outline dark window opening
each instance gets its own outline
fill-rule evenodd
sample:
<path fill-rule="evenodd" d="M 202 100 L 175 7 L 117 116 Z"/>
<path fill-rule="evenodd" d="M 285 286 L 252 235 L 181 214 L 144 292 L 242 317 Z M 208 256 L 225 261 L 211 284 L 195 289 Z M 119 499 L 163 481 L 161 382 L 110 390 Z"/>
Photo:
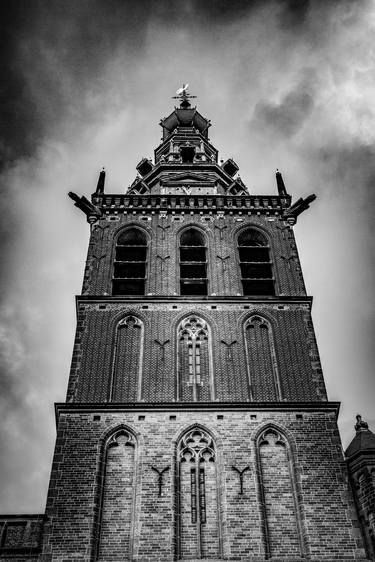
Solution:
<path fill-rule="evenodd" d="M 181 285 L 181 295 L 189 295 L 196 296 L 203 295 L 203 296 L 207 295 L 207 283 L 204 281 L 189 281 L 181 280 L 180 287 Z"/>
<path fill-rule="evenodd" d="M 116 248 L 116 260 L 123 261 L 146 261 L 146 254 L 147 248 L 144 246 L 140 247 L 126 246 L 122 246 L 118 245 Z"/>
<path fill-rule="evenodd" d="M 147 241 L 145 233 L 140 230 L 135 228 L 124 230 L 117 239 L 114 267 L 112 295 L 141 295 L 145 293 L 146 268 L 147 260 Z"/>
<path fill-rule="evenodd" d="M 146 262 L 115 262 L 114 269 L 114 278 L 145 278 L 145 270 Z"/>
<path fill-rule="evenodd" d="M 269 261 L 269 251 L 267 247 L 256 247 L 252 246 L 244 247 L 239 246 L 239 250 L 240 260 L 246 262 L 254 262 L 261 263 Z"/>
<path fill-rule="evenodd" d="M 187 230 L 181 235 L 180 244 L 180 289 L 181 295 L 207 295 L 207 273 L 206 248 L 204 235 L 198 230 L 192 228 Z"/>
<path fill-rule="evenodd" d="M 270 296 L 275 294 L 272 267 L 272 262 L 270 258 L 270 251 L 266 237 L 258 231 L 253 229 L 248 229 L 240 233 L 238 240 L 238 248 L 242 283 L 244 295 L 263 295 Z"/>
<path fill-rule="evenodd" d="M 246 278 L 253 279 L 251 278 L 262 279 L 262 278 L 267 279 L 272 278 L 272 268 L 271 264 L 260 265 L 256 264 L 244 263 L 240 263 L 241 273 L 242 279 Z"/>
<path fill-rule="evenodd" d="M 186 247 L 180 246 L 180 258 L 181 262 L 201 262 L 205 261 L 206 257 L 206 251 L 205 247 Z"/>
<path fill-rule="evenodd" d="M 193 163 L 195 153 L 195 149 L 194 147 L 186 146 L 182 146 L 180 149 L 180 154 L 182 158 L 182 162 L 185 163 Z"/>
<path fill-rule="evenodd" d="M 186 278 L 201 279 L 206 277 L 206 264 L 194 263 L 188 264 L 190 265 L 181 264 L 181 277 Z"/>

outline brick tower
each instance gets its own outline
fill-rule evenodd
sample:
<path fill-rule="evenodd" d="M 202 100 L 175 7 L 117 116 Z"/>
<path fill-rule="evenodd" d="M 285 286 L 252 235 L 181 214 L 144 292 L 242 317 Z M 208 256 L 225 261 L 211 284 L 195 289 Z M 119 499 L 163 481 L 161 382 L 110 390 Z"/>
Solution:
<path fill-rule="evenodd" d="M 280 172 L 276 172 L 277 195 L 252 195 L 245 186 L 232 159 L 218 163 L 218 153 L 208 138 L 210 122 L 193 107 L 191 97 L 183 87 L 178 96 L 180 105 L 161 121 L 163 137 L 152 160 L 140 160 L 136 179 L 124 195 L 104 194 L 105 172 L 101 173 L 91 201 L 70 193 L 76 204 L 87 216 L 91 232 L 82 293 L 77 299 L 77 328 L 66 402 L 56 405 L 57 437 L 42 538 L 32 540 L 32 520 L 25 525 L 23 543 L 19 545 L 18 560 L 110 562 L 171 562 L 177 560 L 287 561 L 309 559 L 317 561 L 366 560 L 336 422 L 339 403 L 328 402 L 311 317 L 312 298 L 306 294 L 293 232 L 297 217 L 308 207 L 314 196 L 291 203 Z M 4 529 L 2 558 L 7 557 L 7 535 Z M 34 520 L 34 536 L 40 529 Z M 7 533 L 13 523 L 6 520 Z"/>

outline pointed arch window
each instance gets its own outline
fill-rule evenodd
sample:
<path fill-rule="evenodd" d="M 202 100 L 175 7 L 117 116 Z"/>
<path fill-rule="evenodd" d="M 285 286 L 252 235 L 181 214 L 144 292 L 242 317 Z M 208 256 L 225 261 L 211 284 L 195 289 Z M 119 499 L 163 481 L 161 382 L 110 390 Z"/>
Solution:
<path fill-rule="evenodd" d="M 258 439 L 256 448 L 258 471 L 258 489 L 260 493 L 260 500 L 261 512 L 263 522 L 262 527 L 266 558 L 298 559 L 306 556 L 306 546 L 304 540 L 305 533 L 302 532 L 303 523 L 302 519 L 292 452 L 286 439 L 279 431 L 272 427 L 264 430 Z"/>
<path fill-rule="evenodd" d="M 129 228 L 124 231 L 118 236 L 116 246 L 113 279 L 113 295 L 143 295 L 145 291 L 147 256 L 147 238 L 145 233 L 141 230 L 137 228 Z"/>
<path fill-rule="evenodd" d="M 116 332 L 116 342 L 114 350 L 112 383 L 110 395 L 110 400 L 114 402 L 133 402 L 140 399 L 141 393 L 141 380 L 142 366 L 143 344 L 143 323 L 136 317 L 128 315 L 118 324 Z"/>
<path fill-rule="evenodd" d="M 179 513 L 177 518 L 178 524 L 178 558 L 182 560 L 208 558 L 219 558 L 220 554 L 219 541 L 219 509 L 215 445 L 211 436 L 201 428 L 196 428 L 187 432 L 178 445 L 178 475 L 179 479 L 178 496 L 178 507 Z"/>
<path fill-rule="evenodd" d="M 275 345 L 271 326 L 269 322 L 260 316 L 252 316 L 245 325 L 245 336 L 247 360 L 249 371 L 251 394 L 253 400 L 258 401 L 277 401 L 282 399 Z"/>
<path fill-rule="evenodd" d="M 207 295 L 207 270 L 206 243 L 204 234 L 196 228 L 191 228 L 184 231 L 180 238 L 180 289 L 181 295 Z"/>
<path fill-rule="evenodd" d="M 181 323 L 178 330 L 178 348 L 179 400 L 184 401 L 206 401 L 210 400 L 212 396 L 211 389 L 210 365 L 209 334 L 207 323 L 201 318 L 194 316 L 190 316 Z"/>
<path fill-rule="evenodd" d="M 96 560 L 100 562 L 112 562 L 132 559 L 132 524 L 134 520 L 134 489 L 136 485 L 136 475 L 135 456 L 136 442 L 134 436 L 128 431 L 120 428 L 109 440 L 106 447 L 104 467 L 102 496 L 100 514 L 100 534 Z"/>
<path fill-rule="evenodd" d="M 241 278 L 244 295 L 275 295 L 274 284 L 274 280 L 272 270 L 272 263 L 270 253 L 270 249 L 267 238 L 260 232 L 252 227 L 241 232 L 238 237 L 238 249 L 241 274 Z"/>

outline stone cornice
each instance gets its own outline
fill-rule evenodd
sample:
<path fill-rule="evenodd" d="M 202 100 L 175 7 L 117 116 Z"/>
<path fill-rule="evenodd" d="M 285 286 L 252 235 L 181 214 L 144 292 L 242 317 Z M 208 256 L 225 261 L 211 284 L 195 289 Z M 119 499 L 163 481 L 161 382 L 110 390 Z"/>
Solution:
<path fill-rule="evenodd" d="M 213 411 L 223 412 L 234 411 L 252 412 L 261 411 L 297 412 L 306 411 L 313 412 L 318 411 L 333 412 L 337 420 L 340 407 L 340 402 L 335 402 L 325 401 L 323 402 L 213 402 L 147 402 L 125 403 L 55 403 L 55 409 L 56 423 L 57 425 L 60 413 L 91 413 L 103 411 L 107 412 L 146 411 L 164 412 L 166 411 L 176 413 L 180 412 Z"/>
<path fill-rule="evenodd" d="M 187 195 L 135 194 L 131 195 L 125 194 L 106 194 L 102 195 L 92 195 L 92 203 L 101 209 L 104 214 L 135 212 L 141 213 L 145 211 L 188 212 L 192 211 L 206 213 L 221 211 L 225 213 L 238 213 L 276 215 L 281 215 L 284 209 L 290 207 L 291 196 L 283 197 L 274 195 Z"/>
<path fill-rule="evenodd" d="M 236 296 L 208 296 L 204 297 L 200 296 L 195 297 L 193 296 L 169 295 L 150 295 L 132 296 L 128 295 L 122 296 L 100 295 L 76 295 L 76 310 L 77 316 L 79 304 L 91 303 L 104 304 L 113 304 L 117 303 L 126 304 L 142 304 L 146 306 L 149 304 L 174 304 L 199 306 L 200 305 L 209 304 L 213 305 L 218 304 L 239 304 L 245 306 L 252 304 L 254 305 L 261 304 L 307 304 L 311 311 L 313 300 L 313 296 L 272 296 L 266 297 Z"/>

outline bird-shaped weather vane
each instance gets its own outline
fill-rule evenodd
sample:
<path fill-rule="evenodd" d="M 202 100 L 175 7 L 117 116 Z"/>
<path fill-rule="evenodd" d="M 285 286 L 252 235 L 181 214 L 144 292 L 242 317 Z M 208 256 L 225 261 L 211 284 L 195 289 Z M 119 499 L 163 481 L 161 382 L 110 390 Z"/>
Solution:
<path fill-rule="evenodd" d="M 181 102 L 180 107 L 185 108 L 190 107 L 190 103 L 189 100 L 193 98 L 196 98 L 196 96 L 192 95 L 186 91 L 188 90 L 189 84 L 183 84 L 181 88 L 180 88 L 176 91 L 176 95 L 171 98 L 173 99 L 177 99 L 181 100 Z"/>

